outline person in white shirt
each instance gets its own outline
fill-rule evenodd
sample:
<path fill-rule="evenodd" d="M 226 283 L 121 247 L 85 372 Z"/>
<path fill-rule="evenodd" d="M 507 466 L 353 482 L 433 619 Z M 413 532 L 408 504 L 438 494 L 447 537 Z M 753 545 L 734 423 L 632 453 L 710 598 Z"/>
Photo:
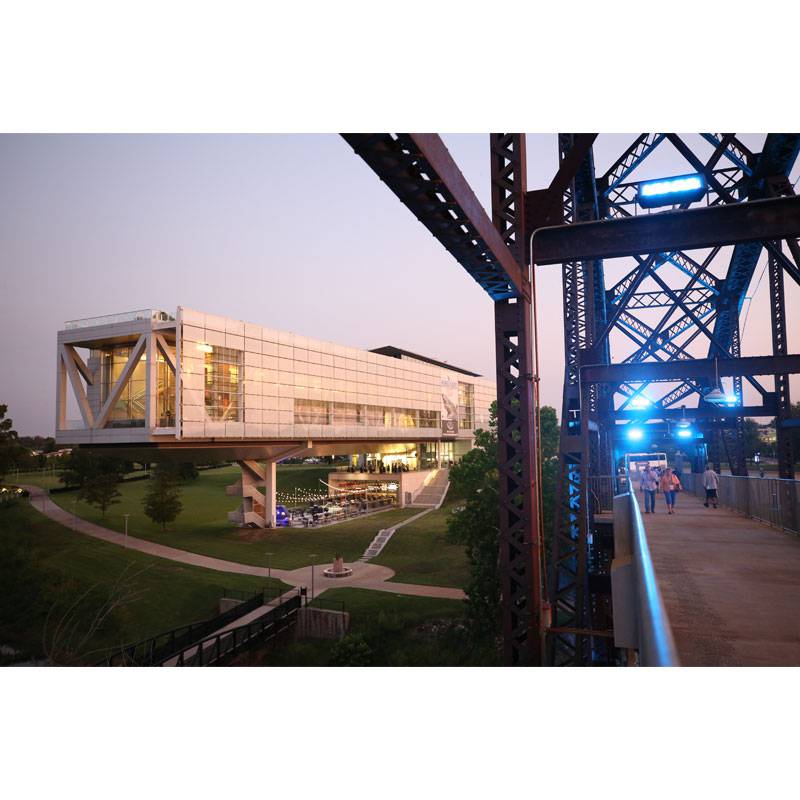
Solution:
<path fill-rule="evenodd" d="M 708 509 L 710 502 L 716 510 L 718 506 L 718 475 L 712 468 L 711 464 L 707 464 L 705 472 L 703 474 L 703 483 L 706 493 L 706 499 L 704 505 Z"/>
<path fill-rule="evenodd" d="M 644 495 L 645 503 L 645 513 L 655 513 L 655 497 L 658 486 L 658 480 L 655 472 L 648 464 L 641 475 L 641 489 Z"/>

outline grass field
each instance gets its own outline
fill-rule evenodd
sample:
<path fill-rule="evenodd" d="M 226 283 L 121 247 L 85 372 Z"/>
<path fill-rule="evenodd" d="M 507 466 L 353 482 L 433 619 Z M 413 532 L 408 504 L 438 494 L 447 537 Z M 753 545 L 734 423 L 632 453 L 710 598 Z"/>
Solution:
<path fill-rule="evenodd" d="M 468 580 L 469 568 L 463 546 L 451 544 L 446 541 L 447 520 L 456 502 L 448 502 L 440 509 L 431 512 L 420 519 L 401 528 L 395 533 L 379 556 L 371 562 L 389 567 L 395 571 L 395 581 L 419 584 L 428 584 L 463 588 Z"/>
<path fill-rule="evenodd" d="M 135 598 L 117 610 L 89 644 L 93 651 L 148 637 L 171 628 L 216 615 L 223 587 L 243 591 L 253 591 L 267 584 L 282 585 L 279 581 L 222 573 L 163 560 L 74 533 L 43 516 L 24 502 L 0 511 L 0 551 L 6 558 L 0 569 L 3 579 L 2 612 L 0 616 L 0 641 L 34 654 L 41 654 L 44 617 L 51 603 L 55 605 L 60 596 L 68 603 L 93 587 L 90 597 L 78 611 L 87 618 L 81 620 L 84 629 L 113 584 L 122 579 Z M 97 661 L 103 655 L 95 653 L 87 662 Z M 33 592 L 37 597 L 25 596 Z"/>
<path fill-rule="evenodd" d="M 475 663 L 476 658 L 484 664 L 483 656 L 473 652 L 462 625 L 464 606 L 463 601 L 398 595 L 362 589 L 343 588 L 327 590 L 320 600 L 341 600 L 350 616 L 348 639 L 355 637 L 364 643 L 369 650 L 369 666 L 437 666 Z M 241 662 L 252 665 L 279 666 L 325 666 L 331 664 L 337 645 L 331 641 L 312 640 L 300 642 L 287 642 L 277 647 L 268 647 Z"/>
<path fill-rule="evenodd" d="M 75 492 L 53 494 L 51 499 L 70 512 L 75 511 L 78 516 L 117 531 L 124 530 L 124 514 L 130 514 L 128 529 L 130 535 L 210 556 L 253 565 L 266 566 L 268 562 L 267 552 L 272 552 L 271 565 L 276 568 L 293 569 L 310 563 L 310 554 L 317 554 L 319 563 L 330 560 L 339 552 L 348 562 L 358 559 L 378 531 L 414 514 L 416 510 L 396 509 L 318 529 L 284 528 L 266 531 L 235 528 L 227 519 L 227 513 L 238 507 L 239 499 L 225 495 L 225 487 L 235 482 L 240 474 L 237 467 L 229 467 L 201 472 L 199 478 L 182 485 L 183 512 L 165 533 L 144 514 L 142 502 L 148 485 L 146 481 L 119 484 L 121 502 L 110 507 L 104 518 L 98 509 L 82 502 L 75 502 Z M 278 491 L 319 485 L 319 477 L 328 473 L 329 467 L 281 465 L 277 471 Z"/>

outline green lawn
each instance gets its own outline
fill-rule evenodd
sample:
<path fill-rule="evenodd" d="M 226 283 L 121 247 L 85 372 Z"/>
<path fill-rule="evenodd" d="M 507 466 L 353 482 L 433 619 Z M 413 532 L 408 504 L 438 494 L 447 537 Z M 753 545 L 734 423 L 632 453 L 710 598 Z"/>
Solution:
<path fill-rule="evenodd" d="M 456 502 L 452 501 L 419 519 L 397 530 L 381 553 L 372 562 L 390 567 L 396 573 L 393 580 L 406 583 L 438 585 L 460 588 L 466 586 L 469 575 L 469 567 L 463 546 L 446 542 L 447 519 Z"/>
<path fill-rule="evenodd" d="M 143 639 L 169 629 L 216 615 L 223 587 L 243 591 L 253 591 L 269 583 L 275 586 L 284 585 L 277 581 L 224 573 L 176 563 L 150 556 L 74 533 L 43 516 L 28 505 L 24 502 L 0 511 L 0 572 L 3 582 L 0 617 L 0 643 L 7 643 L 33 654 L 42 653 L 42 630 L 46 613 L 52 608 L 63 608 L 88 590 L 89 594 L 79 607 L 79 629 L 85 630 L 89 619 L 108 596 L 109 587 L 121 580 L 132 595 L 128 602 L 115 610 L 108 622 L 91 641 L 87 649 L 97 650 Z M 79 660 L 93 663 L 103 655 L 95 653 Z"/>
<path fill-rule="evenodd" d="M 310 563 L 310 554 L 317 554 L 320 563 L 330 560 L 339 552 L 348 562 L 358 559 L 378 531 L 414 514 L 416 510 L 396 509 L 317 529 L 287 528 L 265 531 L 238 528 L 227 521 L 227 513 L 238 508 L 239 499 L 225 495 L 225 487 L 236 482 L 239 474 L 238 467 L 201 471 L 199 478 L 182 485 L 183 512 L 165 533 L 145 516 L 142 503 L 147 487 L 147 480 L 120 484 L 121 502 L 109 507 L 105 519 L 97 509 L 82 502 L 75 503 L 75 492 L 53 494 L 51 499 L 70 512 L 76 509 L 78 516 L 117 531 L 124 530 L 124 514 L 130 514 L 128 531 L 130 535 L 210 556 L 248 564 L 267 566 L 267 552 L 272 552 L 271 563 L 275 568 L 294 569 Z M 311 487 L 321 474 L 327 475 L 330 467 L 321 468 L 315 465 L 279 466 L 277 472 L 278 490 L 289 490 L 292 486 Z"/>
<path fill-rule="evenodd" d="M 342 588 L 327 590 L 320 599 L 324 608 L 326 600 L 342 601 L 351 618 L 348 639 L 355 638 L 365 643 L 370 652 L 369 666 L 436 666 L 493 663 L 492 656 L 474 652 L 463 624 L 464 605 L 462 601 L 398 595 L 365 589 Z M 337 645 L 331 641 L 312 640 L 299 642 L 288 641 L 276 646 L 267 646 L 241 663 L 252 665 L 277 666 L 325 666 L 330 664 Z"/>
<path fill-rule="evenodd" d="M 35 471 L 37 472 L 23 472 L 7 474 L 4 479 L 6 484 L 13 485 L 22 484 L 38 486 L 49 489 L 63 487 L 59 479 L 59 474 L 55 473 Z"/>

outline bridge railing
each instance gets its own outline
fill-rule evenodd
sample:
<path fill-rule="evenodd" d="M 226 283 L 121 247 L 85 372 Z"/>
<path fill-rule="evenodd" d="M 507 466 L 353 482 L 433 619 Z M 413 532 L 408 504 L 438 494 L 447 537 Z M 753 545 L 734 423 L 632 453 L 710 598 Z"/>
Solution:
<path fill-rule="evenodd" d="M 626 481 L 625 491 L 613 497 L 614 531 L 614 557 L 611 570 L 615 646 L 638 651 L 638 663 L 642 666 L 679 666 L 679 661 L 664 603 L 657 583 L 644 525 L 635 493 Z"/>
<path fill-rule="evenodd" d="M 723 475 L 718 477 L 718 501 L 720 505 L 780 529 L 800 534 L 800 481 L 786 479 L 732 476 Z M 685 488 L 704 501 L 706 496 L 702 474 L 693 474 L 681 477 Z"/>

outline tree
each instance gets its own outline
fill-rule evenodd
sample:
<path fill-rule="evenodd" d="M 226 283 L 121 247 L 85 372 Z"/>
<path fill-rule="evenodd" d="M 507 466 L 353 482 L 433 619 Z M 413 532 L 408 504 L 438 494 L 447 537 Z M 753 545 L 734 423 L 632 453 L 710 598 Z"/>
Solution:
<path fill-rule="evenodd" d="M 1 403 L 0 408 L 0 483 L 11 467 L 14 466 L 23 448 L 19 445 L 17 432 L 13 428 L 13 420 L 5 418 L 7 411 L 7 405 Z"/>
<path fill-rule="evenodd" d="M 193 462 L 181 462 L 178 466 L 178 472 L 182 482 L 187 482 L 192 480 L 196 480 L 199 476 L 199 472 L 195 463 Z"/>
<path fill-rule="evenodd" d="M 543 406 L 540 410 L 540 434 L 542 485 L 542 509 L 544 529 L 544 538 L 545 548 L 549 554 L 555 520 L 556 490 L 558 471 L 558 454 L 560 433 L 556 411 L 553 407 Z"/>
<path fill-rule="evenodd" d="M 99 476 L 109 474 L 117 475 L 117 481 L 121 480 L 125 468 L 124 463 L 116 459 L 98 456 L 87 450 L 76 448 L 70 454 L 64 469 L 58 478 L 68 488 L 82 488 L 86 483 Z"/>
<path fill-rule="evenodd" d="M 350 634 L 337 642 L 331 649 L 329 660 L 330 666 L 370 666 L 373 659 L 373 653 L 372 649 L 364 636 L 360 634 Z"/>
<path fill-rule="evenodd" d="M 499 566 L 499 486 L 498 469 L 497 406 L 494 402 L 490 408 L 489 430 L 478 429 L 475 433 L 475 447 L 451 468 L 449 477 L 455 497 L 465 497 L 465 505 L 448 518 L 448 540 L 464 545 L 470 568 L 470 576 L 465 590 L 468 621 L 473 635 L 479 640 L 497 638 L 500 626 L 500 604 L 501 600 Z"/>
<path fill-rule="evenodd" d="M 147 516 L 154 522 L 161 525 L 162 531 L 166 531 L 166 525 L 175 520 L 182 510 L 182 504 L 180 498 L 180 478 L 179 471 L 172 465 L 158 464 L 151 476 L 146 494 L 143 500 L 144 509 Z"/>
<path fill-rule="evenodd" d="M 450 469 L 451 489 L 456 497 L 465 497 L 465 505 L 448 519 L 448 539 L 464 545 L 470 566 L 470 577 L 465 590 L 467 597 L 467 615 L 473 636 L 486 639 L 498 636 L 500 628 L 501 587 L 499 565 L 499 493 L 497 408 L 494 402 L 490 409 L 489 429 L 475 431 L 475 447 Z M 545 406 L 540 409 L 540 438 L 542 478 L 543 511 L 545 530 L 545 542 L 549 541 L 553 523 L 558 457 L 559 430 L 556 412 L 552 407 Z"/>
<path fill-rule="evenodd" d="M 120 502 L 121 494 L 117 487 L 120 477 L 118 473 L 112 471 L 104 473 L 97 474 L 85 481 L 79 490 L 78 497 L 91 505 L 97 506 L 105 518 L 106 511 L 109 506 Z"/>

